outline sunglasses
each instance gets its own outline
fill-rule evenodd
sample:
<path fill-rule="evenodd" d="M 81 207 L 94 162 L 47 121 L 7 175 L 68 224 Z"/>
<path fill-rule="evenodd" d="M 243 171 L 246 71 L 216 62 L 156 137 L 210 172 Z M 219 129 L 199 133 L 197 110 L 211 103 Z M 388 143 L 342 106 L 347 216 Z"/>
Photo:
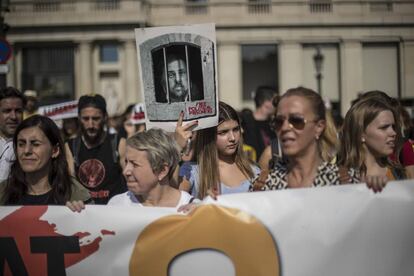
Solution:
<path fill-rule="evenodd" d="M 282 128 L 283 125 L 285 120 L 287 120 L 289 124 L 290 127 L 299 130 L 303 130 L 305 126 L 308 122 L 306 119 L 299 115 L 289 115 L 288 119 L 284 116 L 280 115 L 274 118 L 272 122 L 272 125 L 275 130 L 278 131 Z"/>

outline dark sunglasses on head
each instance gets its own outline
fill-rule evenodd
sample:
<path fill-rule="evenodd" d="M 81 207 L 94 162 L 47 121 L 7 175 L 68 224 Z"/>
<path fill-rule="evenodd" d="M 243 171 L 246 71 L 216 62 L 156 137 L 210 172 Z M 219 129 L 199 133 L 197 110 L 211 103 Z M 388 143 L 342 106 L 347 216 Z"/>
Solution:
<path fill-rule="evenodd" d="M 300 130 L 304 129 L 305 126 L 308 121 L 303 117 L 299 115 L 289 115 L 287 119 L 285 116 L 279 115 L 273 119 L 272 124 L 273 128 L 277 131 L 281 129 L 283 125 L 285 120 L 288 120 L 289 125 L 294 128 L 298 130 Z"/>

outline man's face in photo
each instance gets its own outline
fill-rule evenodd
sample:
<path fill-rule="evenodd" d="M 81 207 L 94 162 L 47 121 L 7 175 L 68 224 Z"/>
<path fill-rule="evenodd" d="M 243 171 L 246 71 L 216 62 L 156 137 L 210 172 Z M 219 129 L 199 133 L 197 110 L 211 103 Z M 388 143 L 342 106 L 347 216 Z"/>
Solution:
<path fill-rule="evenodd" d="M 176 102 L 185 101 L 188 93 L 188 80 L 187 67 L 185 62 L 181 59 L 175 59 L 168 62 L 167 69 L 167 74 L 170 96 L 170 102 Z"/>

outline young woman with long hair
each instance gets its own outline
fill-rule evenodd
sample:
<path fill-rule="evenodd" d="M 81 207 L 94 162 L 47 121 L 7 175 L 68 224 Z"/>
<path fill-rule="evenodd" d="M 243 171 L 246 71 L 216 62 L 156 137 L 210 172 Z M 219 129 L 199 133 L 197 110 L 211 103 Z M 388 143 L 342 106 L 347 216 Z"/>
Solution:
<path fill-rule="evenodd" d="M 243 153 L 242 146 L 241 124 L 237 112 L 230 106 L 223 102 L 219 102 L 219 117 L 217 126 L 197 131 L 195 142 L 194 152 L 197 159 L 197 164 L 191 165 L 189 177 L 189 191 L 192 195 L 202 199 L 209 194 L 213 195 L 243 192 L 247 192 L 251 183 L 251 179 L 259 173 L 259 168 L 250 162 L 246 155 Z"/>
<path fill-rule="evenodd" d="M 405 174 L 401 165 L 396 161 L 391 161 L 390 156 L 395 152 L 397 156 L 401 147 L 401 129 L 398 115 L 396 110 L 386 98 L 375 96 L 363 97 L 354 104 L 347 113 L 344 122 L 341 138 L 341 148 L 339 154 L 339 165 L 356 170 L 361 182 L 367 182 L 368 186 L 373 186 L 374 191 L 380 191 L 388 180 L 397 180 L 405 178 Z"/>

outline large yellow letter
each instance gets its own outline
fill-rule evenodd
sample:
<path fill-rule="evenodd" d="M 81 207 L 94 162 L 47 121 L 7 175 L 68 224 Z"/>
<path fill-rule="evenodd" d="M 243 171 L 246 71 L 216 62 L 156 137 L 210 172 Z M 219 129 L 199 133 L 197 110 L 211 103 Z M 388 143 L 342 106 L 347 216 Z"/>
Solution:
<path fill-rule="evenodd" d="M 269 231 L 254 217 L 240 210 L 221 207 L 216 205 L 202 205 L 187 216 L 177 215 L 164 217 L 152 223 L 145 228 L 137 239 L 129 265 L 130 276 L 167 276 L 169 265 L 175 257 L 189 251 L 201 249 L 211 249 L 219 251 L 227 255 L 233 262 L 237 276 L 259 276 L 280 275 L 279 258 L 276 243 Z"/>

